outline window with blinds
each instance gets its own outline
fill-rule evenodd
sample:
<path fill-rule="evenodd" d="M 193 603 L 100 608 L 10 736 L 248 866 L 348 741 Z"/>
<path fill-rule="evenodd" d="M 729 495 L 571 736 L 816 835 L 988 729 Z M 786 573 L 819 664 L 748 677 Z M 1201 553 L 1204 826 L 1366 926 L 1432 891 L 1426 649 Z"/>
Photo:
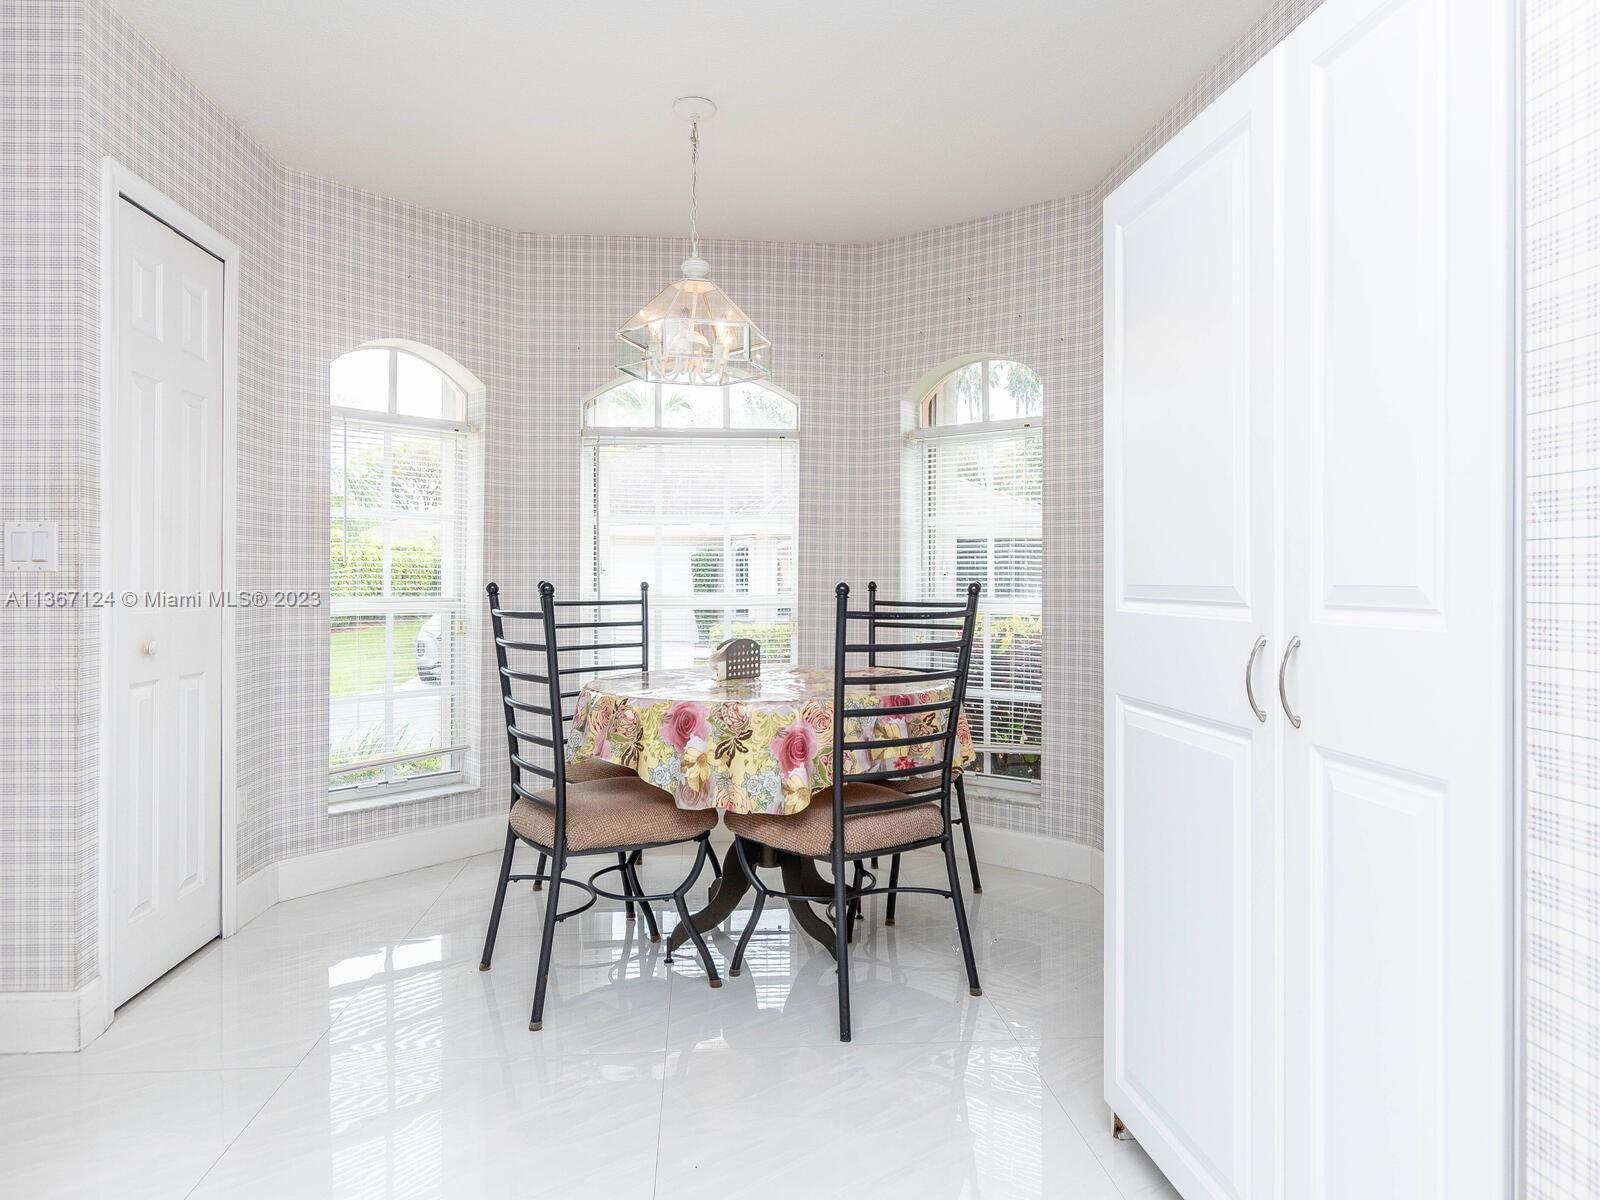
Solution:
<path fill-rule="evenodd" d="M 729 637 L 750 637 L 761 643 L 765 661 L 793 662 L 798 492 L 797 412 L 794 402 L 773 389 L 751 383 L 712 388 L 627 382 L 593 397 L 584 411 L 583 462 L 587 551 L 583 584 L 589 595 L 620 597 L 636 593 L 640 582 L 650 583 L 651 668 L 668 669 L 704 662 L 715 645 Z"/>
<path fill-rule="evenodd" d="M 980 758 L 973 770 L 994 777 L 1037 783 L 1041 776 L 1042 702 L 1042 391 L 1036 374 L 1023 365 L 999 360 L 981 360 L 964 365 L 941 379 L 919 404 L 916 427 L 906 437 L 913 484 L 908 491 L 908 574 L 920 596 L 957 598 L 972 581 L 982 588 L 966 709 Z"/>
<path fill-rule="evenodd" d="M 464 391 L 436 367 L 418 356 L 390 347 L 366 347 L 344 355 L 331 365 L 329 782 L 331 802 L 387 797 L 455 781 L 464 769 L 466 705 L 464 694 L 467 472 Z"/>

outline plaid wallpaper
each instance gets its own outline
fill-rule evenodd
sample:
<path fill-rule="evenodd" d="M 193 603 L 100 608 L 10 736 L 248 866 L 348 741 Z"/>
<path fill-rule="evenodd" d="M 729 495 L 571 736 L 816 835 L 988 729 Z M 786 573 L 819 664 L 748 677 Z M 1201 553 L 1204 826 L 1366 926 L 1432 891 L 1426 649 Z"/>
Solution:
<path fill-rule="evenodd" d="M 79 485 L 98 470 L 84 398 L 88 393 L 83 347 L 97 329 L 76 288 L 86 257 L 81 209 L 79 28 L 76 14 L 63 5 L 0 5 L 0 162 L 0 244 L 0 284 L 6 301 L 0 308 L 0 509 L 9 519 L 59 519 L 62 586 L 74 586 L 84 554 L 84 527 L 96 503 Z M 77 953 L 85 911 L 78 894 L 85 839 L 93 840 L 77 801 L 83 773 L 94 757 L 79 741 L 80 688 L 87 622 L 77 614 L 0 610 L 0 871 L 0 990 L 76 987 Z"/>
<path fill-rule="evenodd" d="M 0 8 L 0 188 L 4 291 L 0 369 L 0 513 L 61 522 L 61 588 L 97 586 L 99 158 L 107 152 L 243 246 L 240 394 L 240 585 L 326 589 L 326 362 L 371 337 L 412 337 L 450 354 L 485 382 L 485 570 L 516 596 L 547 575 L 569 589 L 577 576 L 577 401 L 608 380 L 613 326 L 673 273 L 684 247 L 676 240 L 522 235 L 419 208 L 279 167 L 101 0 L 12 0 Z M 1102 845 L 1100 578 L 1100 204 L 1111 189 L 1317 6 L 1317 0 L 1282 0 L 1233 47 L 1091 193 L 866 247 L 708 242 L 716 275 L 774 339 L 773 379 L 802 401 L 802 657 L 827 654 L 832 582 L 899 584 L 900 400 L 929 368 L 969 351 L 1013 357 L 1037 370 L 1046 388 L 1046 762 L 1041 804 L 980 804 L 984 823 Z M 1586 616 L 1596 506 L 1588 489 L 1599 439 L 1594 248 L 1600 227 L 1596 67 L 1600 14 L 1583 0 L 1526 0 L 1528 467 L 1527 1189 L 1538 1199 L 1600 1195 L 1597 1000 L 1593 637 Z M 70 989 L 95 975 L 98 623 L 90 613 L 0 614 L 0 991 Z M 257 610 L 239 620 L 241 874 L 285 857 L 501 810 L 505 767 L 488 754 L 482 792 L 330 819 L 324 810 L 326 627 L 318 613 Z M 478 718 L 488 730 L 498 716 L 488 687 Z"/>
<path fill-rule="evenodd" d="M 6 174 L 6 220 L 28 252 L 4 265 L 35 302 L 7 310 L 7 406 L 17 409 L 3 450 L 5 511 L 62 521 L 63 587 L 97 584 L 99 158 L 108 153 L 242 245 L 240 581 L 245 588 L 326 588 L 326 362 L 369 337 L 412 337 L 450 354 L 485 382 L 485 573 L 521 593 L 544 575 L 569 588 L 576 577 L 577 402 L 609 379 L 614 324 L 671 276 L 685 248 L 677 240 L 522 235 L 426 210 L 278 166 L 102 0 L 23 0 L 6 6 L 7 150 L 29 169 Z M 709 242 L 716 275 L 774 338 L 773 380 L 801 399 L 801 655 L 821 659 L 829 648 L 831 583 L 896 582 L 899 568 L 899 400 L 922 373 L 948 357 L 977 349 L 1019 359 L 1038 370 L 1046 385 L 1047 503 L 1049 649 L 1046 784 L 1039 806 L 984 804 L 984 821 L 1100 845 L 1099 448 L 1099 207 L 1098 192 L 868 247 Z M 0 729 L 20 744 L 0 764 L 8 837 L 0 847 L 0 990 L 67 989 L 95 974 L 97 620 L 82 613 L 0 621 L 8 667 L 0 699 Z M 482 792 L 331 818 L 324 811 L 326 632 L 321 613 L 261 609 L 240 616 L 240 873 L 285 857 L 498 811 L 505 783 L 498 755 L 485 756 Z M 1118 169 L 1123 174 L 1288 29 L 1304 5 L 1275 10 Z M 487 687 L 478 719 L 490 730 L 498 716 Z"/>
<path fill-rule="evenodd" d="M 1525 1024 L 1525 1182 L 1529 1200 L 1576 1200 L 1600 1195 L 1600 759 L 1595 751 L 1600 730 L 1600 641 L 1595 622 L 1595 564 L 1600 543 L 1600 330 L 1600 230 L 1600 7 L 1584 0 L 1526 0 L 1524 18 L 1524 257 L 1526 545 L 1525 612 L 1527 783 L 1524 884 Z"/>
<path fill-rule="evenodd" d="M 981 352 L 1025 363 L 1039 375 L 1044 392 L 1044 590 L 1045 642 L 1043 794 L 1039 802 L 1000 801 L 971 794 L 976 818 L 987 824 L 1099 845 L 1101 824 L 1100 431 L 1098 349 L 1087 344 L 1091 310 L 1099 307 L 1098 201 L 1082 195 L 889 241 L 867 248 L 868 325 L 861 375 L 873 420 L 862 432 L 873 445 L 884 486 L 882 522 L 898 521 L 901 460 L 901 405 L 924 374 L 958 355 Z M 901 586 L 898 560 L 876 577 L 893 592 Z"/>
<path fill-rule="evenodd" d="M 1315 9 L 1321 0 L 1280 0 L 1213 65 L 1090 193 L 882 243 L 868 248 L 868 336 L 861 377 L 872 392 L 873 440 L 882 444 L 882 473 L 899 472 L 897 403 L 927 370 L 962 353 L 987 352 L 1026 363 L 1040 375 L 1045 394 L 1045 731 L 1042 804 L 979 800 L 978 817 L 987 824 L 1103 846 L 1101 559 L 1102 539 L 1101 208 L 1106 195 Z"/>

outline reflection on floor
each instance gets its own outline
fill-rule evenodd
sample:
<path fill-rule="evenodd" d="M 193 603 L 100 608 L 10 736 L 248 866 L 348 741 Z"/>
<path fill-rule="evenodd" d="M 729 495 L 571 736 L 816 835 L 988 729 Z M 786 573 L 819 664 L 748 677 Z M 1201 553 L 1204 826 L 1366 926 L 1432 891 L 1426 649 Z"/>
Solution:
<path fill-rule="evenodd" d="M 744 974 L 713 991 L 687 950 L 671 963 L 609 904 L 560 925 L 543 1032 L 526 1030 L 543 894 L 513 887 L 492 972 L 476 968 L 498 856 L 489 855 L 279 905 L 227 942 L 215 942 L 119 1011 L 113 1027 L 81 1055 L 0 1056 L 0 1151 L 6 1194 L 21 1197 L 578 1197 L 833 1197 L 1118 1197 L 1175 1196 L 1136 1143 L 1114 1141 L 1100 1093 L 1101 900 L 1090 888 L 986 866 L 986 894 L 969 900 L 984 997 L 968 996 L 949 905 L 931 896 L 901 898 L 897 926 L 885 928 L 875 899 L 851 955 L 854 1043 L 837 1043 L 833 960 L 797 931 L 784 908 L 765 913 Z M 682 878 L 677 854 L 647 855 L 647 887 Z M 940 860 L 916 854 L 906 880 L 934 880 Z M 712 942 L 721 966 L 734 950 L 726 928 Z"/>

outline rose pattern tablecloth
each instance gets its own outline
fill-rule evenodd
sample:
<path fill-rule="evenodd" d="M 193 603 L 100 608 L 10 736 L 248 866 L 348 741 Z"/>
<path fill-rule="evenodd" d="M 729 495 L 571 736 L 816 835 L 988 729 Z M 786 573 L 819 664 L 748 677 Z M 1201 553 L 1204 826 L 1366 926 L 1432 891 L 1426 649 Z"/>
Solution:
<path fill-rule="evenodd" d="M 596 758 L 632 768 L 643 781 L 672 794 L 680 808 L 719 808 L 738 813 L 794 814 L 806 808 L 814 793 L 833 782 L 833 678 L 830 670 L 770 669 L 758 680 L 718 682 L 705 669 L 596 677 L 581 688 L 568 741 L 568 761 Z M 911 737 L 939 732 L 942 713 L 895 714 L 894 709 L 949 699 L 949 682 L 909 683 L 901 690 L 885 685 L 847 687 L 847 708 L 882 708 L 883 716 L 847 718 L 845 740 Z M 852 772 L 937 763 L 942 746 L 937 742 L 925 745 L 852 750 Z M 956 766 L 965 766 L 976 758 L 964 713 L 958 722 Z"/>

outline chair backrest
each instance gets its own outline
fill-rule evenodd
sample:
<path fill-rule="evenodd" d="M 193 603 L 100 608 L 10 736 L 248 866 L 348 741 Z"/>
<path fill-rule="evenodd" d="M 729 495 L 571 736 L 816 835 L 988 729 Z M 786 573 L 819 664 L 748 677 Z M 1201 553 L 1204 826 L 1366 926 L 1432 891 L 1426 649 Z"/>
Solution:
<path fill-rule="evenodd" d="M 849 609 L 849 586 L 841 582 L 836 589 L 836 615 L 833 749 L 835 845 L 841 847 L 845 817 L 927 803 L 925 791 L 895 800 L 843 808 L 843 788 L 851 782 L 885 782 L 938 775 L 941 800 L 948 822 L 951 780 L 973 644 L 979 584 L 970 584 L 964 601 L 879 600 L 875 584 L 869 585 L 869 607 L 862 611 Z M 948 682 L 949 694 L 940 699 L 887 708 L 863 702 L 847 705 L 847 687 L 906 685 L 908 690 L 936 690 Z M 851 770 L 857 751 L 880 751 L 900 747 L 925 760 L 908 765 Z M 882 734 L 883 718 L 920 717 L 902 732 L 892 726 Z M 848 675 L 848 658 L 866 655 L 866 672 Z M 851 641 L 852 622 L 865 623 L 865 641 Z M 906 667 L 891 666 L 899 653 L 920 656 Z M 847 727 L 852 720 L 860 722 L 857 736 L 850 736 Z M 933 655 L 945 656 L 948 665 L 932 665 Z M 917 633 L 931 635 L 925 640 L 900 640 Z M 929 747 L 935 751 L 930 762 L 925 756 Z M 884 640 L 886 630 L 897 640 Z"/>
<path fill-rule="evenodd" d="M 566 787 L 565 757 L 566 725 L 573 718 L 564 703 L 580 694 L 576 678 L 601 672 L 646 670 L 648 662 L 648 584 L 642 583 L 638 599 L 556 600 L 552 584 L 539 583 L 540 608 L 530 610 L 503 609 L 497 582 L 486 586 L 507 733 L 513 806 L 520 797 L 556 812 L 556 840 L 564 838 Z M 562 656 L 585 652 L 595 653 L 639 649 L 638 661 L 583 663 Z M 551 782 L 557 798 L 554 804 L 535 795 L 541 786 L 529 786 L 528 776 Z M 553 759 L 549 767 L 534 762 L 523 746 L 529 744 L 547 749 Z M 540 656 L 525 665 L 513 666 L 509 656 L 513 653 Z M 601 640 L 579 641 L 584 631 L 599 631 Z M 595 615 L 586 621 L 570 610 L 592 609 Z M 637 629 L 637 640 L 631 640 L 630 629 Z M 636 617 L 626 612 L 630 607 L 639 610 Z"/>

